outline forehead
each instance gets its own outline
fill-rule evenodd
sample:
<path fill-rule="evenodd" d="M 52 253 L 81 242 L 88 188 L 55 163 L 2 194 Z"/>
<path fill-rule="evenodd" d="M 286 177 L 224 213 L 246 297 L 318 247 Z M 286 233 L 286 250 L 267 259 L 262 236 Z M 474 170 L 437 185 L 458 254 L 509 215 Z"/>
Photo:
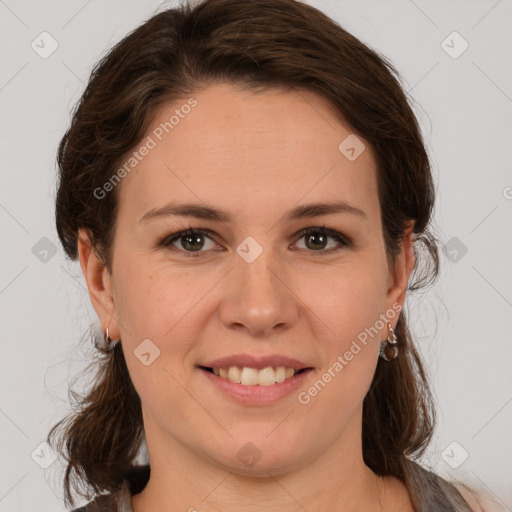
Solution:
<path fill-rule="evenodd" d="M 374 208 L 377 196 L 376 169 L 371 149 L 361 138 L 355 138 L 349 127 L 342 123 L 327 100 L 309 91 L 288 92 L 276 90 L 258 92 L 242 91 L 230 85 L 217 84 L 193 95 L 163 106 L 156 115 L 140 145 L 133 150 L 139 153 L 138 162 L 122 181 L 120 193 L 120 213 L 140 218 L 148 209 L 176 200 L 203 202 L 231 210 L 235 216 L 250 212 L 276 212 L 288 206 L 327 200 L 345 200 L 361 207 Z M 355 148 L 356 154 L 363 150 L 356 159 L 347 158 L 347 145 Z M 144 145 L 151 148 L 140 157 L 140 148 Z"/>

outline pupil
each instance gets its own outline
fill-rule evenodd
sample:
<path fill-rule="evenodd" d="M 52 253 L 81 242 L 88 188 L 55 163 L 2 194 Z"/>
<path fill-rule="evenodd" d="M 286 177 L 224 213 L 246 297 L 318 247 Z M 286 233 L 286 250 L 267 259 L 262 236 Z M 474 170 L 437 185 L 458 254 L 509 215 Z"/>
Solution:
<path fill-rule="evenodd" d="M 182 243 L 183 247 L 186 249 L 190 249 L 193 251 L 197 251 L 195 250 L 201 249 L 201 240 L 202 236 L 198 234 L 197 235 L 191 234 L 193 235 L 186 235 L 182 238 L 186 239 L 184 244 Z M 187 245 L 190 241 L 190 247 L 187 247 Z M 193 245 L 195 244 L 193 243 L 197 244 L 199 245 Z"/>
<path fill-rule="evenodd" d="M 316 248 L 323 249 L 326 241 L 326 238 L 324 234 L 320 234 L 316 233 L 315 234 L 311 234 L 307 237 L 307 241 L 318 239 L 320 240 L 319 246 L 315 246 L 315 242 L 312 243 L 313 247 L 309 247 L 312 248 Z M 308 246 L 310 245 L 309 243 Z"/>

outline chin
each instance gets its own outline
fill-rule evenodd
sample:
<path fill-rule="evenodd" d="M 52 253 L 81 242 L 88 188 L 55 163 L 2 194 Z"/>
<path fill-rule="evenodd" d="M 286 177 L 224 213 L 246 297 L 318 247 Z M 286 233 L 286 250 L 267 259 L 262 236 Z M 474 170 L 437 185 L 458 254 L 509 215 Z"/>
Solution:
<path fill-rule="evenodd" d="M 273 475 L 283 474 L 300 465 L 302 457 L 297 453 L 297 446 L 283 446 L 282 440 L 276 437 L 274 443 L 264 437 L 268 434 L 261 435 L 261 441 L 255 438 L 251 441 L 245 435 L 243 440 L 237 441 L 230 440 L 229 448 L 216 455 L 212 454 L 212 458 L 216 459 L 220 465 L 229 471 L 240 475 L 260 477 L 268 477 L 270 472 Z"/>

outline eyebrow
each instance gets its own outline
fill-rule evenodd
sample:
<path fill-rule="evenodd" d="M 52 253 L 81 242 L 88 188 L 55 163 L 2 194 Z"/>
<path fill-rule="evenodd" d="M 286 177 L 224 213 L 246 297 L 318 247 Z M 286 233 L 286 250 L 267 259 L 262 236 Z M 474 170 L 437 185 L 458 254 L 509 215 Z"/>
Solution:
<path fill-rule="evenodd" d="M 146 222 L 152 219 L 163 217 L 174 216 L 192 217 L 201 219 L 228 223 L 232 221 L 232 215 L 227 211 L 210 207 L 200 203 L 185 203 L 181 204 L 169 203 L 162 207 L 151 209 L 142 216 L 138 223 Z M 335 201 L 327 203 L 314 203 L 295 207 L 282 217 L 280 221 L 292 221 L 324 215 L 342 213 L 347 213 L 355 215 L 368 222 L 367 216 L 364 211 L 344 201 Z"/>

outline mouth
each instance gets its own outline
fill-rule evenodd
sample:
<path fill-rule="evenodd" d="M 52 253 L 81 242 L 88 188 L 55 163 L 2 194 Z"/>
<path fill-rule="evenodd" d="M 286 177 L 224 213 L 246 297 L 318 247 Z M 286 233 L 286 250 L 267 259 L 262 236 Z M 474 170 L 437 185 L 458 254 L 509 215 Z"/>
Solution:
<path fill-rule="evenodd" d="M 269 366 L 259 369 L 247 367 L 232 366 L 228 368 L 221 368 L 202 366 L 198 366 L 201 370 L 208 372 L 230 382 L 247 386 L 272 386 L 288 380 L 299 374 L 304 373 L 313 369 L 312 367 L 296 369 L 296 368 L 281 366 L 275 367 Z"/>

